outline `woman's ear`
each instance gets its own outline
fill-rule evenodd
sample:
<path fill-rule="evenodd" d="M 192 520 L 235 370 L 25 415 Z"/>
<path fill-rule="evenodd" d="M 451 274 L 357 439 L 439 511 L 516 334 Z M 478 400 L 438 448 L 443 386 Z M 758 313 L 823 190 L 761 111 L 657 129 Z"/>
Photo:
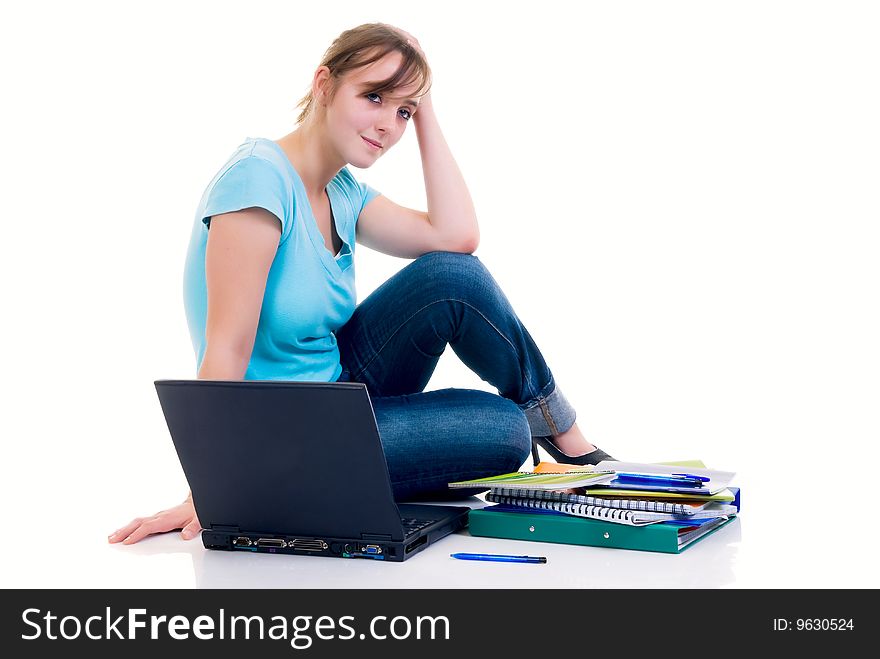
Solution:
<path fill-rule="evenodd" d="M 332 79 L 328 66 L 321 66 L 315 72 L 312 85 L 312 96 L 320 106 L 326 106 L 328 101 L 332 95 Z"/>

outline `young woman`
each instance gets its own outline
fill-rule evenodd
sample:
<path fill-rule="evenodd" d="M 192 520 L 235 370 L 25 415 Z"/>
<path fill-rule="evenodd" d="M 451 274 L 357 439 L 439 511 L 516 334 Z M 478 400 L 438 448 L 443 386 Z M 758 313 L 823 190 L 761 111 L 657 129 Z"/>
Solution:
<path fill-rule="evenodd" d="M 520 467 L 537 442 L 559 461 L 591 465 L 611 457 L 585 440 L 575 421 L 575 412 L 561 394 L 544 359 L 494 279 L 473 253 L 479 241 L 478 224 L 467 186 L 446 143 L 431 104 L 431 71 L 415 37 L 386 24 L 368 24 L 343 32 L 328 49 L 314 76 L 295 130 L 278 140 L 248 139 L 209 183 L 197 211 L 185 269 L 185 306 L 200 379 L 347 381 L 364 382 L 370 393 L 396 498 L 421 500 L 447 495 L 447 482 L 513 471 Z M 398 142 L 411 122 L 415 125 L 426 186 L 428 212 L 401 207 L 355 179 L 345 165 L 367 168 Z M 355 306 L 353 250 L 356 242 L 393 256 L 416 259 L 359 304 Z M 148 518 L 137 518 L 108 537 L 111 542 L 133 543 L 150 534 L 179 529 L 186 540 L 196 536 L 200 527 L 190 495 L 183 503 Z M 480 377 L 497 388 L 500 395 L 471 390 L 423 391 L 447 344 Z"/>

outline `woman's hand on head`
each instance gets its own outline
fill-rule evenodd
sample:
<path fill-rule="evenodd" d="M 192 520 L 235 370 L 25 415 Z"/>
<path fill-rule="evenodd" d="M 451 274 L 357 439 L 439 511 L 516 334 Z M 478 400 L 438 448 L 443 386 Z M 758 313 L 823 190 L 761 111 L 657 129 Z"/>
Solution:
<path fill-rule="evenodd" d="M 412 46 L 422 57 L 427 63 L 427 57 L 418 40 L 413 35 L 398 27 L 389 25 L 387 26 L 400 33 L 405 39 L 408 45 Z M 429 105 L 431 101 L 431 94 L 430 90 L 420 98 L 420 107 Z M 417 110 L 414 115 L 414 119 L 419 116 Z"/>
<path fill-rule="evenodd" d="M 409 33 L 401 28 L 389 24 L 385 24 L 385 26 L 399 33 L 404 37 L 408 44 L 413 46 L 423 57 L 426 57 L 417 39 Z"/>
<path fill-rule="evenodd" d="M 413 36 L 405 31 L 401 30 L 407 39 L 407 43 L 410 45 L 427 61 L 427 57 L 419 43 L 417 39 Z"/>
<path fill-rule="evenodd" d="M 190 496 L 182 503 L 166 510 L 161 511 L 150 517 L 136 518 L 110 535 L 107 540 L 111 543 L 134 544 L 149 535 L 171 531 L 177 529 L 182 529 L 181 538 L 188 540 L 197 536 L 201 527 Z"/>
<path fill-rule="evenodd" d="M 392 29 L 400 33 L 404 37 L 407 42 L 407 44 L 411 46 L 427 61 L 427 57 L 418 40 L 414 36 L 402 29 L 398 27 L 389 25 Z"/>

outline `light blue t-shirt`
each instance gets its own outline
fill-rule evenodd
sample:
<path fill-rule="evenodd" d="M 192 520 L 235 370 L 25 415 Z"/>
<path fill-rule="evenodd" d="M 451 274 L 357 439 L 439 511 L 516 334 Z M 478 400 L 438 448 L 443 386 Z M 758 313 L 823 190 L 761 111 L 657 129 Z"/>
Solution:
<path fill-rule="evenodd" d="M 207 291 L 206 287 L 205 256 L 211 217 L 252 207 L 265 208 L 281 221 L 281 235 L 276 255 L 269 271 L 252 355 L 244 379 L 249 380 L 275 380 L 336 381 L 342 372 L 335 332 L 350 319 L 356 305 L 353 256 L 357 219 L 364 206 L 380 193 L 357 181 L 345 167 L 326 185 L 333 216 L 342 247 L 335 257 L 326 248 L 300 177 L 279 145 L 268 139 L 249 139 L 242 144 L 209 184 L 202 197 L 196 214 L 186 260 L 184 278 L 184 303 L 192 343 L 197 356 L 196 370 L 200 369 L 206 347 Z"/>

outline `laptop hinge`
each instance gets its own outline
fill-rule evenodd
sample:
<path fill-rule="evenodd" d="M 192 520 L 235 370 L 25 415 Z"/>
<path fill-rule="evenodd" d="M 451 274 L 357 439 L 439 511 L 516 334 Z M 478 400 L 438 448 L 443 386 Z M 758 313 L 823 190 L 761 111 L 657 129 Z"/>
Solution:
<path fill-rule="evenodd" d="M 239 526 L 237 525 L 211 524 L 210 527 L 211 530 L 221 532 L 227 532 L 236 533 L 240 532 Z"/>
<path fill-rule="evenodd" d="M 366 541 L 370 540 L 389 541 L 393 540 L 391 534 L 381 534 L 365 533 L 361 533 L 361 539 Z"/>

